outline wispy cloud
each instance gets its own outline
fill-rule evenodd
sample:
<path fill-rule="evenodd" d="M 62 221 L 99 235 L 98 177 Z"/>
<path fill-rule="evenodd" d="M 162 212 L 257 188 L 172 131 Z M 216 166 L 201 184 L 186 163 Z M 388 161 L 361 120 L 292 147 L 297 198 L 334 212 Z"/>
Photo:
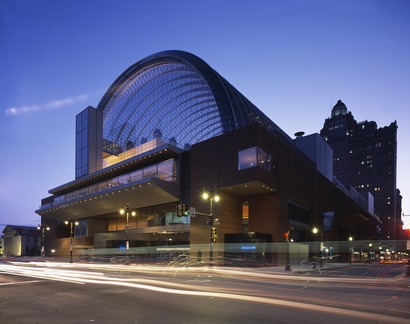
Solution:
<path fill-rule="evenodd" d="M 93 91 L 92 93 L 84 94 L 78 96 L 55 100 L 44 104 L 38 104 L 28 105 L 20 107 L 13 107 L 5 109 L 6 116 L 15 116 L 44 110 L 49 109 L 57 109 L 65 107 L 81 102 L 88 100 L 93 97 L 98 93 Z"/>

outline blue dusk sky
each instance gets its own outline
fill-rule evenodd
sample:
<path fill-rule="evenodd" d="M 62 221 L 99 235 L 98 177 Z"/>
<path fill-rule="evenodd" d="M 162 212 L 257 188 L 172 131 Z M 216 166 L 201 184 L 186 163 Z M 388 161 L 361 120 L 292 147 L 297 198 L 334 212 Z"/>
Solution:
<path fill-rule="evenodd" d="M 224 77 L 292 137 L 295 132 L 318 133 L 339 98 L 345 103 L 357 121 L 374 120 L 380 128 L 398 122 L 398 161 L 397 184 L 403 196 L 403 212 L 410 215 L 410 151 L 409 147 L 410 135 L 410 1 L 406 0 L 207 0 L 142 1 L 108 0 L 0 0 L 0 224 L 37 225 L 41 218 L 34 212 L 51 189 L 74 179 L 75 129 L 75 116 L 89 105 L 96 107 L 101 97 L 111 84 L 127 67 L 155 52 L 171 49 L 185 50 L 199 56 Z M 404 217 L 405 226 L 410 228 L 410 217 Z"/>

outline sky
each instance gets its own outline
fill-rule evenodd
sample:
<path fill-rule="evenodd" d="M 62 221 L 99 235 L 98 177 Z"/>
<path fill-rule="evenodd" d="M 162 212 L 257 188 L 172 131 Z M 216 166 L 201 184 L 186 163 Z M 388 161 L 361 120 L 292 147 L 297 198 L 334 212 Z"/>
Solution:
<path fill-rule="evenodd" d="M 406 0 L 196 0 L 153 1 L 101 0 L 0 0 L 0 227 L 5 224 L 37 226 L 41 219 L 35 212 L 50 189 L 75 179 L 75 116 L 89 105 L 96 107 L 106 90 L 125 69 L 149 55 L 159 51 L 174 49 L 187 51 L 199 56 L 241 92 L 290 136 L 296 132 L 319 133 L 337 100 L 342 100 L 357 121 L 374 120 L 380 128 L 397 120 L 398 128 L 397 185 L 403 197 L 403 214 L 410 215 L 410 175 L 407 169 L 410 159 L 410 108 L 408 103 L 410 92 L 410 1 Z M 410 216 L 403 217 L 405 227 L 410 228 Z"/>

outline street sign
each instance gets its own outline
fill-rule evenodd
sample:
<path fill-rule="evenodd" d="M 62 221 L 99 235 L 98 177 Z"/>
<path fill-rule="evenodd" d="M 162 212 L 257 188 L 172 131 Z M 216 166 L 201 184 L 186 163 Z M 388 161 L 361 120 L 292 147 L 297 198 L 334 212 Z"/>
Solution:
<path fill-rule="evenodd" d="M 195 207 L 190 207 L 190 215 L 191 217 L 195 217 L 196 215 L 195 216 L 196 211 Z"/>

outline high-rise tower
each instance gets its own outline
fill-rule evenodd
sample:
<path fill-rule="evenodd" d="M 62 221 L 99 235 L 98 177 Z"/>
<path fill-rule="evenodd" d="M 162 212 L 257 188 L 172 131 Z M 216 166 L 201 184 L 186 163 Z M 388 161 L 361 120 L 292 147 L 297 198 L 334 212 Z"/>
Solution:
<path fill-rule="evenodd" d="M 375 211 L 382 221 L 381 238 L 389 240 L 399 239 L 401 227 L 401 205 L 400 195 L 396 185 L 397 143 L 397 125 L 396 121 L 385 127 L 378 128 L 376 122 L 370 121 L 357 122 L 340 99 L 332 109 L 331 117 L 326 119 L 320 134 L 334 150 L 334 176 L 347 185 L 351 185 L 358 191 L 364 194 L 369 191 L 374 197 Z"/>

